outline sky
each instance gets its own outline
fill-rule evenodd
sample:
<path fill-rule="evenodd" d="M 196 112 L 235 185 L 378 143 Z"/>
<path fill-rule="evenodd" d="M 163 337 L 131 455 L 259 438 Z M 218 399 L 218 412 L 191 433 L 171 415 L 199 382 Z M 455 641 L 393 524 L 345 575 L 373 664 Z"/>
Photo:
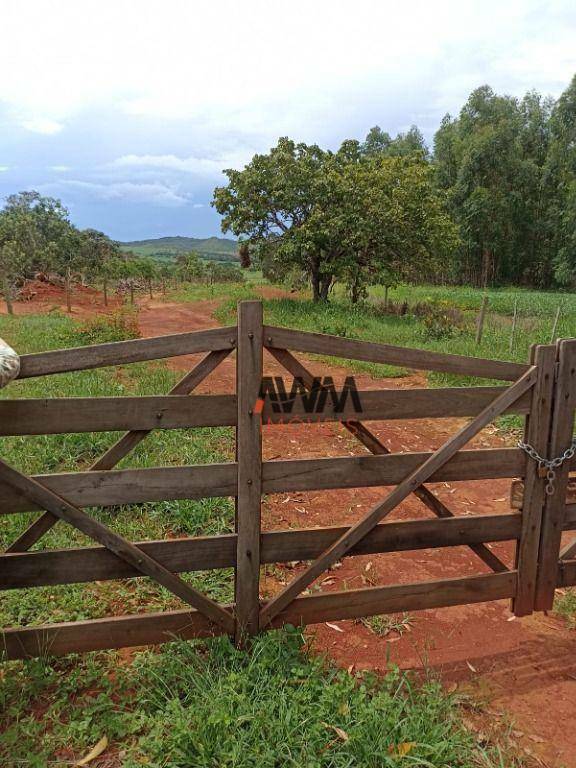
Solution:
<path fill-rule="evenodd" d="M 395 0 L 211 0 L 73 0 L 2 0 L 0 60 L 0 197 L 29 188 L 62 199 L 78 227 L 94 227 L 121 241 L 179 234 L 204 237 L 221 234 L 219 217 L 210 205 L 214 186 L 225 183 L 224 168 L 242 168 L 256 152 L 266 152 L 282 136 L 335 149 L 346 138 L 362 138 L 376 123 L 393 135 L 417 123 L 429 142 L 444 113 L 457 114 L 472 89 L 488 82 L 497 92 L 521 96 L 530 88 L 558 98 L 576 72 L 576 3 L 572 0 L 431 0 L 400 3 Z"/>

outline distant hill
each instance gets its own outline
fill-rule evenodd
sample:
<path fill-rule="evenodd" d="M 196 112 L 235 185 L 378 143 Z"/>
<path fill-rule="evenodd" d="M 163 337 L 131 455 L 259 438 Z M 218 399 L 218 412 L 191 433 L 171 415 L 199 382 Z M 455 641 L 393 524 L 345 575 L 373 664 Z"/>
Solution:
<path fill-rule="evenodd" d="M 237 261 L 237 241 L 227 238 L 212 237 L 206 239 L 178 236 L 119 243 L 123 251 L 130 251 L 142 256 L 147 256 L 159 259 L 175 259 L 179 254 L 188 252 L 193 250 L 197 252 L 205 259 L 220 261 Z"/>

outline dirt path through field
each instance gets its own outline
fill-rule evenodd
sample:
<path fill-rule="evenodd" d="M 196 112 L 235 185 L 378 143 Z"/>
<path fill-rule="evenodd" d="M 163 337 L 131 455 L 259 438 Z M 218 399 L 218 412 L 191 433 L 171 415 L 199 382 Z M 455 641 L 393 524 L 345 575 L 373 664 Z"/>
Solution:
<path fill-rule="evenodd" d="M 516 619 L 510 614 L 507 601 L 424 611 L 409 617 L 408 631 L 379 636 L 361 622 L 342 621 L 314 626 L 310 631 L 315 648 L 329 653 L 342 666 L 383 671 L 390 662 L 405 668 L 436 670 L 448 686 L 468 691 L 487 706 L 490 720 L 515 721 L 513 737 L 521 747 L 553 767 L 576 766 L 576 733 L 570 723 L 576 701 L 576 634 L 565 629 L 562 622 L 550 615 Z M 486 566 L 467 548 L 459 547 L 350 558 L 318 580 L 324 591 L 489 572 Z M 263 522 L 267 529 L 353 523 L 384 495 L 385 488 L 285 494 L 266 497 L 263 506 Z M 366 450 L 338 425 L 290 426 L 264 428 L 264 455 L 266 459 L 365 455 Z M 143 336 L 215 327 L 214 313 L 219 300 L 180 305 L 146 300 L 140 310 L 140 323 Z M 431 450 L 442 444 L 463 422 L 457 418 L 431 421 L 372 422 L 369 427 L 394 451 Z M 499 480 L 430 486 L 449 507 L 459 515 L 508 512 L 509 482 Z M 198 390 L 205 392 L 231 392 L 235 385 L 235 361 L 229 357 Z M 356 376 L 360 389 L 422 387 L 422 378 L 416 375 L 399 379 L 374 380 L 368 375 Z M 265 594 L 272 594 L 302 566 L 296 565 L 291 569 L 270 568 L 264 583 Z M 413 496 L 392 514 L 394 519 L 425 518 L 432 514 Z M 337 383 L 350 371 L 300 357 L 313 372 L 332 375 Z M 478 447 L 502 446 L 507 443 L 493 430 L 480 435 L 472 444 Z M 510 564 L 514 558 L 511 545 L 493 544 L 493 551 Z M 192 356 L 171 361 L 174 367 L 187 371 L 200 357 Z M 265 374 L 281 374 L 283 370 L 269 355 L 265 355 Z"/>

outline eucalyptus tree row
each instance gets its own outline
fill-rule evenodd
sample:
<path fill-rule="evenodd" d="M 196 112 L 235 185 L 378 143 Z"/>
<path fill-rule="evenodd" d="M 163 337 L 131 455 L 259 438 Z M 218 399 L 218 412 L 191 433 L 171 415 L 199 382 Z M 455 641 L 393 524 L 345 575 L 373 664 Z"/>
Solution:
<path fill-rule="evenodd" d="M 432 153 L 417 126 L 393 138 L 376 125 L 362 142 L 346 140 L 336 152 L 282 138 L 268 153 L 256 155 L 242 170 L 227 169 L 228 184 L 215 189 L 213 205 L 222 216 L 222 230 L 243 237 L 242 258 L 255 257 L 269 277 L 303 279 L 310 283 L 315 300 L 326 300 L 335 282 L 345 283 L 354 302 L 363 296 L 371 283 L 391 284 L 400 279 L 480 285 L 514 284 L 541 287 L 575 286 L 576 282 L 576 77 L 557 102 L 531 91 L 521 99 L 497 95 L 486 85 L 474 91 L 456 118 L 446 115 L 435 136 Z"/>

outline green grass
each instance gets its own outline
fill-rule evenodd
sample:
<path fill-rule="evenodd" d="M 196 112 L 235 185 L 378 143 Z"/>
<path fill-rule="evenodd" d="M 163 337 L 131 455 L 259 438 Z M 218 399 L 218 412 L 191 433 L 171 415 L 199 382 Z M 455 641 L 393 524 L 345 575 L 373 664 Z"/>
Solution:
<path fill-rule="evenodd" d="M 63 768 L 85 755 L 105 735 L 108 741 L 107 751 L 94 765 L 163 768 L 285 768 L 379 768 L 398 764 L 461 768 L 515 766 L 520 764 L 504 751 L 506 735 L 476 737 L 462 718 L 462 702 L 444 692 L 436 680 L 415 681 L 393 668 L 382 679 L 340 671 L 306 651 L 299 632 L 289 629 L 259 638 L 250 653 L 237 652 L 225 638 L 206 643 L 172 643 L 161 648 L 136 651 L 128 658 L 117 651 L 0 664 L 0 764 L 6 768 L 55 766 Z M 144 578 L 4 592 L 0 598 L 0 623 L 20 626 L 180 607 L 179 602 Z M 228 499 L 185 501 L 87 510 L 132 540 L 160 538 L 175 534 L 216 533 L 232 529 L 233 507 Z M 147 394 L 167 391 L 178 376 L 161 364 L 144 364 L 115 369 L 102 369 L 15 382 L 0 393 L 4 397 L 26 397 Z M 84 469 L 118 437 L 109 433 L 1 439 L 1 456 L 27 473 Z M 154 432 L 121 466 L 145 467 L 160 464 L 204 463 L 232 459 L 232 431 L 207 429 Z M 22 352 L 82 344 L 87 337 L 69 318 L 55 314 L 41 317 L 0 318 L 0 335 Z M 232 574 L 226 570 L 189 576 L 195 585 L 221 601 L 232 598 Z M 38 547 L 86 546 L 90 542 L 60 522 Z M 22 531 L 34 515 L 0 516 L 0 543 L 6 544 Z M 105 340 L 107 327 L 98 327 L 99 340 Z"/>
<path fill-rule="evenodd" d="M 576 629 L 576 589 L 566 589 L 557 592 L 555 597 L 554 606 L 554 612 L 565 620 L 567 626 L 571 629 Z"/>
<path fill-rule="evenodd" d="M 350 675 L 305 652 L 300 633 L 289 629 L 265 635 L 256 641 L 250 653 L 236 651 L 226 638 L 205 643 L 179 643 L 137 653 L 131 664 L 116 664 L 115 653 L 86 654 L 82 657 L 71 656 L 52 664 L 40 661 L 7 665 L 0 686 L 0 756 L 6 768 L 25 764 L 34 768 L 69 765 L 106 735 L 109 746 L 107 755 L 116 755 L 119 762 L 105 763 L 130 768 L 145 765 L 151 768 L 382 768 L 401 764 L 443 768 L 512 767 L 520 764 L 500 746 L 475 735 L 462 721 L 458 700 L 432 679 L 417 683 L 394 668 L 382 680 L 368 674 Z"/>
<path fill-rule="evenodd" d="M 235 308 L 237 301 L 259 298 L 253 289 L 256 279 L 252 279 L 249 283 L 215 283 L 211 285 L 202 283 L 184 283 L 169 292 L 166 298 L 168 301 L 183 302 L 183 303 L 208 300 L 219 299 L 233 303 Z"/>
<path fill-rule="evenodd" d="M 335 298 L 328 303 L 314 303 L 306 297 L 264 299 L 264 316 L 267 323 L 308 331 L 324 333 L 355 339 L 360 339 L 428 350 L 480 357 L 527 362 L 531 343 L 550 343 L 550 330 L 548 318 L 534 317 L 525 319 L 518 325 L 513 351 L 509 349 L 510 326 L 500 315 L 488 315 L 482 341 L 478 346 L 475 341 L 474 316 L 464 318 L 462 327 L 454 329 L 452 335 L 442 338 L 431 337 L 423 321 L 414 315 L 385 314 L 369 303 L 354 306 L 346 301 Z M 405 375 L 405 371 L 396 367 L 355 361 L 345 361 L 353 371 L 367 372 L 377 377 Z M 427 378 L 431 385 L 488 384 L 487 380 L 459 377 L 448 374 L 430 373 Z M 236 309 L 236 296 L 223 303 L 216 315 L 221 322 L 233 322 Z M 576 314 L 566 317 L 560 322 L 557 335 L 564 337 L 576 336 Z"/>
<path fill-rule="evenodd" d="M 406 301 L 410 304 L 427 301 L 439 301 L 448 302 L 461 309 L 475 312 L 479 310 L 484 292 L 489 296 L 489 312 L 512 317 L 514 310 L 514 306 L 517 301 L 519 316 L 548 318 L 552 322 L 559 304 L 562 306 L 562 310 L 567 316 L 576 315 L 576 294 L 572 292 L 560 292 L 513 288 L 491 288 L 486 291 L 468 286 L 450 286 L 408 285 L 402 284 L 389 290 L 388 299 L 396 303 Z M 385 289 L 381 286 L 372 286 L 369 292 L 371 300 L 384 300 Z"/>

